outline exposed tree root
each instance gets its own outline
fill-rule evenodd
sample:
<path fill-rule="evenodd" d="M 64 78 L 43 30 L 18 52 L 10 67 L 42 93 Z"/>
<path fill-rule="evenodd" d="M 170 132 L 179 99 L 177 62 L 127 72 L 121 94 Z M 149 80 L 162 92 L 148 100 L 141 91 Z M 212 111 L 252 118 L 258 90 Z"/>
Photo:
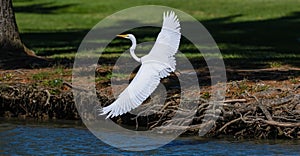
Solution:
<path fill-rule="evenodd" d="M 169 133 L 179 131 L 184 131 L 184 134 L 198 135 L 205 132 L 205 136 L 212 136 L 216 137 L 224 135 L 230 135 L 239 138 L 300 138 L 300 88 L 295 85 L 293 87 L 279 88 L 265 87 L 257 89 L 257 84 L 248 84 L 247 87 L 241 86 L 240 82 L 227 83 L 227 100 L 211 102 L 209 98 L 201 97 L 202 93 L 189 96 L 189 99 L 181 99 L 178 90 L 168 92 L 168 96 L 164 104 L 144 104 L 136 110 L 136 115 L 129 113 L 112 119 L 117 123 L 123 125 L 135 126 L 135 129 L 139 130 L 146 129 Z M 73 96 L 70 89 L 61 93 L 56 95 L 49 92 L 48 88 L 16 84 L 12 85 L 8 84 L 0 84 L 0 115 L 6 117 L 33 118 L 41 120 L 58 119 L 81 119 L 75 106 Z M 114 99 L 109 91 L 105 92 L 101 91 L 102 93 L 98 92 L 98 98 L 102 106 L 109 105 Z M 91 110 L 85 110 L 87 118 L 97 118 L 95 111 Z M 64 83 L 65 87 L 72 88 L 84 91 L 85 89 L 73 86 L 69 83 Z M 100 106 L 92 106 L 88 108 L 96 108 Z M 209 88 L 207 88 L 204 92 L 209 92 Z M 180 100 L 184 105 L 179 105 Z M 156 98 L 152 96 L 152 101 Z M 186 106 L 185 103 L 191 103 Z"/>

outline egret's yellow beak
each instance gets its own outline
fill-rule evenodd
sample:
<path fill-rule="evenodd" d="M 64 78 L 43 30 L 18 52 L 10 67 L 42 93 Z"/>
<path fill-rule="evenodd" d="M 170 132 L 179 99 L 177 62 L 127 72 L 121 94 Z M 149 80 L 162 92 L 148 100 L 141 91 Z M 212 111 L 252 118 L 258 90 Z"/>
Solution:
<path fill-rule="evenodd" d="M 124 38 L 128 37 L 128 34 L 123 34 L 125 35 L 117 35 L 117 37 L 121 37 Z"/>

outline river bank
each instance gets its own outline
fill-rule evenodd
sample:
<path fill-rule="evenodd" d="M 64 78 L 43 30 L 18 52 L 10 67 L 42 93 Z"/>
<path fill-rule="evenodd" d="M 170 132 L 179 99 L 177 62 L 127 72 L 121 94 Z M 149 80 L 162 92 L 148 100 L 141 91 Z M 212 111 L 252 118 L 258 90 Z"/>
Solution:
<path fill-rule="evenodd" d="M 284 80 L 250 80 L 246 79 L 230 81 L 226 84 L 226 99 L 222 102 L 222 106 L 210 114 L 213 115 L 220 111 L 220 116 L 217 121 L 212 121 L 213 127 L 205 136 L 210 137 L 231 136 L 235 138 L 258 138 L 262 139 L 279 138 L 300 139 L 300 92 L 299 77 L 294 76 Z M 80 116 L 75 105 L 72 92 L 71 75 L 71 69 L 56 68 L 57 70 L 50 69 L 1 71 L 0 96 L 0 116 L 6 118 L 29 119 L 40 121 L 58 120 L 62 119 L 71 120 L 80 120 Z M 176 104 L 179 97 L 174 94 L 168 98 L 160 111 L 157 111 L 146 120 L 144 116 L 134 116 L 128 113 L 120 117 L 112 118 L 117 123 L 132 126 L 138 125 L 144 128 L 149 129 L 159 127 L 169 120 L 177 109 Z M 204 118 L 204 114 L 212 105 L 206 101 L 210 98 L 210 86 L 201 86 L 201 91 L 198 95 L 200 99 L 198 105 L 197 113 L 192 119 L 191 125 L 184 127 L 175 127 L 187 129 L 184 135 L 197 135 L 199 130 L 204 126 L 200 124 Z M 115 99 L 111 94 L 111 88 L 109 84 L 109 78 L 105 79 L 98 79 L 96 83 L 96 87 L 99 92 L 97 96 L 102 106 L 108 105 Z M 108 70 L 99 70 L 100 75 L 106 72 Z"/>

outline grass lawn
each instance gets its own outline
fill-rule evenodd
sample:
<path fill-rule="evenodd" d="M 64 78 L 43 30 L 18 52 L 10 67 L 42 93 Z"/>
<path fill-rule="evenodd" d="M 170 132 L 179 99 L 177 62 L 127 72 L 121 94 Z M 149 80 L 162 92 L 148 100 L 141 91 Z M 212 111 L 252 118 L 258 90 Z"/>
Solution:
<path fill-rule="evenodd" d="M 17 21 L 21 34 L 22 38 L 26 45 L 35 51 L 39 55 L 58 59 L 67 58 L 72 59 L 82 39 L 89 30 L 102 19 L 107 16 L 120 10 L 139 5 L 163 5 L 176 8 L 190 14 L 199 20 L 209 31 L 217 43 L 222 53 L 226 66 L 233 68 L 262 68 L 288 66 L 291 67 L 300 67 L 300 2 L 296 0 L 217 0 L 213 1 L 209 0 L 169 1 L 140 1 L 136 0 L 122 1 L 84 0 L 66 0 L 62 1 L 56 0 L 32 0 L 28 1 L 22 0 L 14 0 Z M 116 40 L 121 43 L 114 46 L 107 47 L 105 51 L 109 52 L 106 57 L 111 58 L 116 58 L 122 52 L 129 47 L 130 42 L 122 42 Z M 189 58 L 197 58 L 202 56 L 194 52 L 196 48 L 188 42 L 182 42 L 180 49 Z M 142 38 L 138 38 L 138 41 L 155 40 L 156 36 L 152 33 L 148 33 Z M 155 32 L 160 31 L 155 29 Z"/>

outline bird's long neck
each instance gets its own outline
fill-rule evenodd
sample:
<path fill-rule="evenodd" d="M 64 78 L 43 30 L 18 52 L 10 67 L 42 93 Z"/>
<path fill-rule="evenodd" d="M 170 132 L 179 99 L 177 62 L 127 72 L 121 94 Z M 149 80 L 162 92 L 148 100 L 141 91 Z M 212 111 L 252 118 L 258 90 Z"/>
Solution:
<path fill-rule="evenodd" d="M 137 39 L 134 38 L 130 39 L 132 42 L 132 46 L 130 48 L 130 53 L 133 58 L 138 62 L 141 62 L 141 59 L 140 58 L 136 56 L 135 52 L 136 44 L 136 40 Z"/>

